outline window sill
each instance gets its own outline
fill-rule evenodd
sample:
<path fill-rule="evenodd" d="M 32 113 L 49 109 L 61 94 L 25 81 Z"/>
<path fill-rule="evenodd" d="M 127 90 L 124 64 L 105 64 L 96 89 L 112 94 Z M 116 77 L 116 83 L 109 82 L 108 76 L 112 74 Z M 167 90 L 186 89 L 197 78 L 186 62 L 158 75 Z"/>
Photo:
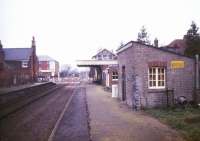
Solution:
<path fill-rule="evenodd" d="M 24 69 L 25 68 L 30 68 L 28 67 L 20 67 Z"/>
<path fill-rule="evenodd" d="M 148 87 L 149 90 L 156 90 L 165 89 L 165 87 Z"/>
<path fill-rule="evenodd" d="M 162 93 L 166 91 L 166 89 L 164 88 L 148 88 L 148 93 Z"/>

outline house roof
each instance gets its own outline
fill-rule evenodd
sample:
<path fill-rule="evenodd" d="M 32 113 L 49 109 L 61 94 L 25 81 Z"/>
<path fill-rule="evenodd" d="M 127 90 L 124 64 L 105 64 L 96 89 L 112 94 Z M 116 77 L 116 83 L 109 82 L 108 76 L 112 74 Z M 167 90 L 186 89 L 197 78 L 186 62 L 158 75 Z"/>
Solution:
<path fill-rule="evenodd" d="M 147 47 L 150 47 L 154 49 L 166 52 L 170 53 L 184 57 L 185 57 L 189 58 L 194 59 L 193 57 L 189 57 L 179 53 L 177 53 L 172 50 L 170 50 L 165 47 L 156 47 L 152 45 L 148 45 L 135 41 L 130 41 L 122 47 L 116 50 L 117 51 L 117 55 L 118 54 L 129 48 L 133 46 L 133 44 L 139 44 L 143 45 Z"/>
<path fill-rule="evenodd" d="M 8 61 L 14 60 L 17 61 L 25 60 L 29 60 L 30 55 L 31 57 L 32 52 L 32 48 L 3 48 L 3 50 L 5 54 L 5 60 Z"/>
<path fill-rule="evenodd" d="M 96 56 L 100 53 L 104 51 L 107 51 L 113 55 L 116 56 L 115 54 L 107 49 L 103 49 L 99 51 L 98 52 L 98 53 L 92 57 L 92 58 Z"/>
<path fill-rule="evenodd" d="M 47 55 L 39 55 L 38 57 L 39 61 L 56 61 L 56 60 Z"/>
<path fill-rule="evenodd" d="M 183 39 L 177 39 L 173 40 L 168 46 L 167 44 L 167 47 L 176 48 L 186 48 L 187 46 L 186 41 Z"/>
<path fill-rule="evenodd" d="M 184 55 L 184 52 L 187 47 L 186 40 L 182 39 L 176 39 L 172 41 L 169 45 L 165 46 L 162 47 L 163 50 L 167 50 L 180 54 Z"/>

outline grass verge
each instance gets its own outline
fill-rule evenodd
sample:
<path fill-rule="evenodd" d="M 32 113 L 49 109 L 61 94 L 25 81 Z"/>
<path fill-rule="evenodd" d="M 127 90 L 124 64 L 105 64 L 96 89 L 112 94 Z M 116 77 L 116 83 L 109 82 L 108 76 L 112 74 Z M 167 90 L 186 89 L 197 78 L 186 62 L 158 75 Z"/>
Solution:
<path fill-rule="evenodd" d="M 149 109 L 145 110 L 145 112 L 156 118 L 157 118 L 163 123 L 164 123 L 177 130 L 183 135 L 186 140 L 191 141 L 200 141 L 200 108 L 191 108 L 192 107 L 183 109 L 177 108 L 159 109 Z"/>

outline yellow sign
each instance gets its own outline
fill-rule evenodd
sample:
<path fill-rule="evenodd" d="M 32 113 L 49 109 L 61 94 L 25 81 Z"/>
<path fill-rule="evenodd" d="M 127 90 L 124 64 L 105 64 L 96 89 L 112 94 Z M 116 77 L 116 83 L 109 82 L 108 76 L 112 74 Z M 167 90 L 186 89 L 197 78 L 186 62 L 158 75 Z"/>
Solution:
<path fill-rule="evenodd" d="M 174 69 L 180 69 L 185 67 L 185 62 L 183 61 L 171 61 L 171 68 Z"/>

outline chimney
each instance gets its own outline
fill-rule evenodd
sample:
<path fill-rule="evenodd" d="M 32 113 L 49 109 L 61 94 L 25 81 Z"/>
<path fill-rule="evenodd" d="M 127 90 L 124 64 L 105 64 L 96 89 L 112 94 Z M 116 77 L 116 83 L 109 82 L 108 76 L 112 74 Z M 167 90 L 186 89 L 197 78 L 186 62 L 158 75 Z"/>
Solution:
<path fill-rule="evenodd" d="M 32 47 L 36 47 L 35 42 L 35 37 L 33 35 L 32 40 Z"/>
<path fill-rule="evenodd" d="M 32 65 L 32 67 L 33 79 L 32 77 L 33 81 L 36 81 L 37 77 L 36 79 L 37 72 L 37 68 L 38 64 L 37 65 L 38 61 L 37 63 L 36 49 L 35 38 L 33 35 L 32 40 L 32 45 L 31 46 L 33 50 L 32 59 L 32 63 L 31 61 Z"/>
<path fill-rule="evenodd" d="M 158 47 L 158 39 L 156 37 L 154 41 L 154 46 L 157 47 Z"/>
<path fill-rule="evenodd" d="M 1 39 L 0 42 L 0 49 L 4 48 L 3 47 L 2 42 L 1 44 Z"/>
<path fill-rule="evenodd" d="M 3 46 L 1 42 L 1 39 L 0 42 L 0 70 L 4 69 L 3 68 L 3 64 L 5 57 L 4 51 L 3 50 Z"/>

